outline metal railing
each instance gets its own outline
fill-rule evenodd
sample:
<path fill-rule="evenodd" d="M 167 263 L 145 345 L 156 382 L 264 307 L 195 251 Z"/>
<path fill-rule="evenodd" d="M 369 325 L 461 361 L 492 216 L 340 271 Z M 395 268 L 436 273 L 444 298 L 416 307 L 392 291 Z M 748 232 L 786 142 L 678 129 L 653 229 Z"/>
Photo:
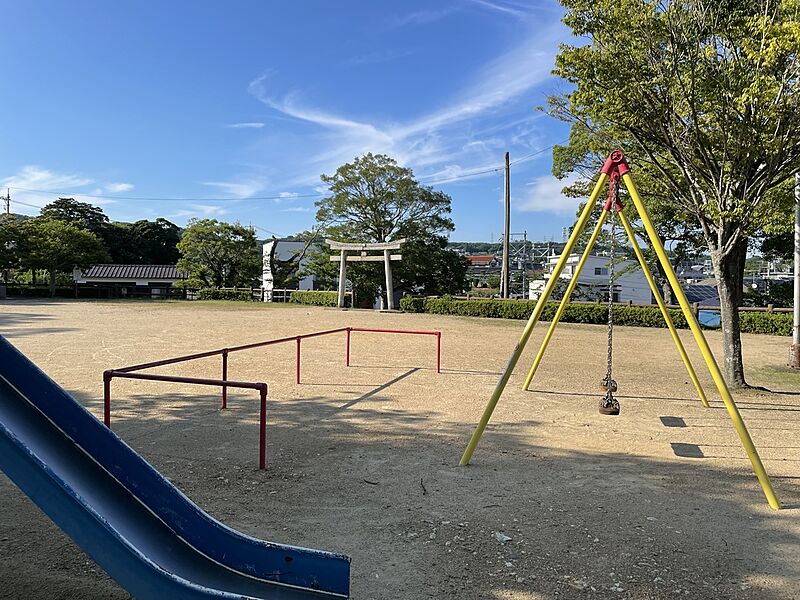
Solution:
<path fill-rule="evenodd" d="M 104 424 L 111 429 L 111 381 L 115 378 L 119 378 L 216 386 L 221 388 L 221 409 L 227 409 L 227 387 L 259 390 L 261 400 L 260 413 L 259 469 L 266 469 L 266 402 L 268 386 L 262 382 L 249 382 L 228 380 L 228 357 L 230 353 L 295 341 L 295 384 L 301 384 L 301 341 L 305 339 L 345 332 L 346 336 L 345 353 L 345 366 L 350 367 L 352 332 L 358 332 L 436 336 L 436 372 L 441 373 L 441 331 L 421 331 L 348 327 L 334 329 L 269 340 L 175 357 L 108 370 L 103 372 L 104 408 Z M 205 358 L 213 356 L 222 356 L 221 379 L 198 378 L 146 373 L 138 372 L 143 370 Z"/>

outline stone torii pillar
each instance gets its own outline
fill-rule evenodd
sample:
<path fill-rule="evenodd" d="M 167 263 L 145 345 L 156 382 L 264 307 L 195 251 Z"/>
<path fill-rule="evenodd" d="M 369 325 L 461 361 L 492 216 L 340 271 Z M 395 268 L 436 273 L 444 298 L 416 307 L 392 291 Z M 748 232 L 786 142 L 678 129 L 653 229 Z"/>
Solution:
<path fill-rule="evenodd" d="M 341 255 L 329 257 L 332 262 L 340 262 L 339 274 L 338 307 L 343 308 L 345 304 L 345 294 L 346 262 L 384 262 L 388 310 L 393 310 L 393 293 L 391 261 L 398 261 L 402 259 L 402 254 L 391 254 L 390 250 L 399 250 L 401 246 L 406 240 L 402 239 L 391 242 L 377 243 L 347 243 L 326 239 L 326 244 L 333 250 L 339 250 Z M 382 251 L 382 255 L 368 255 L 369 251 Z M 348 254 L 348 252 L 358 252 L 358 254 Z"/>

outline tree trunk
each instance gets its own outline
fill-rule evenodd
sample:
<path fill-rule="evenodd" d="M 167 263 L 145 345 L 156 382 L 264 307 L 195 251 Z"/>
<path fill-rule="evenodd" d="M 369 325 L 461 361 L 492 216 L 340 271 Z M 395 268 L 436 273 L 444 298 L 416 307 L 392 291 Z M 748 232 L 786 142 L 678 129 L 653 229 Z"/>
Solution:
<path fill-rule="evenodd" d="M 54 268 L 49 271 L 49 280 L 50 296 L 51 298 L 55 296 L 56 286 L 56 272 Z"/>
<path fill-rule="evenodd" d="M 743 276 L 748 243 L 746 238 L 739 242 L 733 250 L 723 257 L 717 248 L 712 248 L 711 256 L 720 298 L 721 325 L 723 338 L 723 371 L 729 387 L 747 387 L 743 365 L 739 310 L 743 295 Z"/>

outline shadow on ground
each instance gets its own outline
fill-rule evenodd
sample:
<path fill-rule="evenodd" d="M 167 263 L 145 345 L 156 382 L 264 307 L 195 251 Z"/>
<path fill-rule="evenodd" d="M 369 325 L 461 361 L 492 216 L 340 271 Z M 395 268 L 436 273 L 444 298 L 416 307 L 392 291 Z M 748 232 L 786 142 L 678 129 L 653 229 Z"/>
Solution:
<path fill-rule="evenodd" d="M 229 409 L 221 412 L 217 394 L 134 395 L 115 402 L 114 429 L 202 507 L 227 524 L 264 539 L 351 554 L 354 598 L 518 598 L 522 600 L 583 597 L 588 592 L 619 598 L 790 598 L 800 574 L 792 549 L 800 542 L 794 511 L 770 512 L 749 468 L 727 469 L 703 460 L 660 460 L 638 456 L 559 451 L 533 445 L 536 420 L 490 426 L 469 467 L 456 466 L 473 426 L 449 422 L 442 413 L 405 411 L 401 400 L 391 395 L 391 385 L 414 374 L 414 368 L 351 399 L 319 397 L 269 400 L 267 471 L 257 471 L 258 405 L 256 394 L 230 394 Z M 0 589 L 22 589 L 26 597 L 39 597 L 57 581 L 58 598 L 127 597 L 3 478 L 0 485 L 0 510 L 16 516 L 0 542 Z M 800 502 L 800 481 L 784 477 L 778 490 L 788 504 Z M 100 402 L 95 398 L 80 398 L 99 416 Z"/>

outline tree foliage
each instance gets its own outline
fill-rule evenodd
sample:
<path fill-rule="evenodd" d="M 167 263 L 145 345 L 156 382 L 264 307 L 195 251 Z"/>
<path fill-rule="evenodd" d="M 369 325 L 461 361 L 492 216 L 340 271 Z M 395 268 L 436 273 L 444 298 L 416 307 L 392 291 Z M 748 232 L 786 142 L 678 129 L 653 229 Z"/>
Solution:
<path fill-rule="evenodd" d="M 40 269 L 48 271 L 51 295 L 55 294 L 56 276 L 58 272 L 70 272 L 74 267 L 85 268 L 93 264 L 109 261 L 108 254 L 99 238 L 92 232 L 72 224 L 48 217 L 38 217 L 26 220 L 22 225 L 20 243 L 24 248 L 22 260 L 24 266 L 35 270 Z"/>
<path fill-rule="evenodd" d="M 179 270 L 189 275 L 189 279 L 198 281 L 208 287 L 221 287 L 252 286 L 261 272 L 261 260 L 254 231 L 237 223 L 233 224 L 218 221 L 214 219 L 192 219 L 188 224 L 177 246 L 181 256 L 177 264 Z"/>
<path fill-rule="evenodd" d="M 102 239 L 104 228 L 109 224 L 109 220 L 101 208 L 70 198 L 59 198 L 40 209 L 40 216 L 46 219 L 61 221 L 89 231 Z"/>
<path fill-rule="evenodd" d="M 597 157 L 620 145 L 633 160 L 636 178 L 662 226 L 672 228 L 676 238 L 700 235 L 711 255 L 721 299 L 726 374 L 730 384 L 744 385 L 738 307 L 742 299 L 743 271 L 749 237 L 761 231 L 775 210 L 773 190 L 789 179 L 800 165 L 800 0 L 561 0 L 568 11 L 564 21 L 585 43 L 563 46 L 556 60 L 556 72 L 575 86 L 568 94 L 551 99 L 551 112 L 573 124 L 569 145 L 553 151 L 558 174 L 597 172 Z"/>
<path fill-rule="evenodd" d="M 408 239 L 402 249 L 403 261 L 392 265 L 396 291 L 424 291 L 428 293 L 458 293 L 466 288 L 466 261 L 447 248 L 446 234 L 455 228 L 450 217 L 452 199 L 444 193 L 422 185 L 415 179 L 411 169 L 399 166 L 395 160 L 385 155 L 369 153 L 337 168 L 333 175 L 322 175 L 321 180 L 329 187 L 330 195 L 317 202 L 317 221 L 327 237 L 342 241 L 371 243 Z M 356 296 L 370 301 L 382 286 L 383 268 L 379 263 L 350 263 L 347 268 Z M 316 274 L 321 281 L 331 284 L 337 276 L 337 267 L 329 261 L 327 251 L 313 256 L 308 270 Z"/>

